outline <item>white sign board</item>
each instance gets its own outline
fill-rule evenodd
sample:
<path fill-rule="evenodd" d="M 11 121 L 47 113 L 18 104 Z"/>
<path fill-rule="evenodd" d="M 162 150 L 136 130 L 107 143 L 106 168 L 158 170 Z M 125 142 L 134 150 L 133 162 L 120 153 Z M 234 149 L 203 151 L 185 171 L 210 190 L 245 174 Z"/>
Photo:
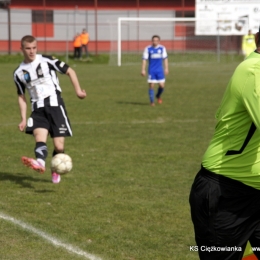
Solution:
<path fill-rule="evenodd" d="M 254 33 L 258 32 L 260 24 L 260 0 L 196 0 L 196 20 L 197 18 L 196 24 L 195 35 L 243 35 L 247 34 L 248 30 L 251 29 L 253 34 Z"/>

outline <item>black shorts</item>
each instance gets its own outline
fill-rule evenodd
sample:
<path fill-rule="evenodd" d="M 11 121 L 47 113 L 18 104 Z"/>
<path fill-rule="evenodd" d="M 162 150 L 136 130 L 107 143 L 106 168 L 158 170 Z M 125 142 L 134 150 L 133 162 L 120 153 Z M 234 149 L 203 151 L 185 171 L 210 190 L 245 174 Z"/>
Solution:
<path fill-rule="evenodd" d="M 35 108 L 30 117 L 27 121 L 26 133 L 29 134 L 33 134 L 34 129 L 38 128 L 42 128 L 47 129 L 51 137 L 61 137 L 72 136 L 72 132 L 69 119 L 67 115 L 66 108 L 61 98 L 59 101 L 59 105 L 57 106 L 50 106 L 49 104 L 45 104 L 45 106 L 40 108 Z"/>
<path fill-rule="evenodd" d="M 211 172 L 202 167 L 196 177 L 192 186 L 189 199 L 191 210 L 191 216 L 194 226 L 195 238 L 198 248 L 200 259 L 207 260 L 238 260 L 242 259 L 243 254 L 247 241 L 250 241 L 252 247 L 260 247 L 260 190 L 255 189 L 240 182 Z M 255 254 L 260 260 L 260 252 L 255 252 Z"/>

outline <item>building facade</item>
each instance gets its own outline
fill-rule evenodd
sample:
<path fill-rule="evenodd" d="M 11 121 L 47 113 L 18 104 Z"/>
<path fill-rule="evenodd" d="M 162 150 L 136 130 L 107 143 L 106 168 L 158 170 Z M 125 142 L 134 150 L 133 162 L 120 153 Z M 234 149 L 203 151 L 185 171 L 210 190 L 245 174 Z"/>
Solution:
<path fill-rule="evenodd" d="M 115 0 L 111 1 L 103 0 L 78 0 L 74 1 L 68 0 L 44 0 L 40 1 L 28 0 L 12 0 L 10 3 L 6 0 L 0 0 L 0 52 L 15 52 L 19 51 L 20 45 L 20 39 L 25 35 L 34 35 L 38 41 L 38 47 L 40 51 L 49 52 L 62 52 L 69 48 L 70 52 L 73 48 L 72 42 L 76 33 L 80 33 L 84 27 L 89 33 L 90 37 L 89 50 L 95 53 L 111 51 L 111 45 L 117 38 L 117 21 L 118 17 L 163 17 L 167 18 L 182 17 L 194 17 L 195 7 L 195 0 L 163 0 L 159 1 L 151 0 Z M 174 25 L 169 25 L 158 25 L 157 31 L 151 24 L 141 24 L 131 23 L 122 28 L 122 40 L 126 42 L 135 42 L 137 41 L 147 43 L 150 39 L 151 33 L 159 31 L 165 41 L 172 41 L 175 28 Z M 123 46 L 128 46 L 124 43 Z"/>

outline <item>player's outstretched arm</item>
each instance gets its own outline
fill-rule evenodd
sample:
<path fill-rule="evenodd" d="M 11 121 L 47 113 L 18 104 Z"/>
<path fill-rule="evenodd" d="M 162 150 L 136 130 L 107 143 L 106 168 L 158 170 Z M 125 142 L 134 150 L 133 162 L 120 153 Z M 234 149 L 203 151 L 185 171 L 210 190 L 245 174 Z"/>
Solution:
<path fill-rule="evenodd" d="M 146 75 L 146 61 L 147 60 L 143 59 L 142 64 L 141 75 L 144 76 Z"/>
<path fill-rule="evenodd" d="M 21 120 L 21 121 L 18 126 L 18 127 L 20 131 L 24 131 L 24 130 L 26 126 L 26 118 L 27 104 L 25 95 L 19 95 L 18 98 L 18 102 L 20 110 Z"/>
<path fill-rule="evenodd" d="M 165 75 L 168 75 L 169 71 L 168 66 L 168 58 L 165 58 L 164 61 L 164 65 Z"/>
<path fill-rule="evenodd" d="M 81 89 L 76 73 L 73 69 L 69 67 L 66 73 L 69 76 L 72 83 L 74 87 L 76 94 L 80 99 L 84 99 L 87 95 L 86 91 Z"/>

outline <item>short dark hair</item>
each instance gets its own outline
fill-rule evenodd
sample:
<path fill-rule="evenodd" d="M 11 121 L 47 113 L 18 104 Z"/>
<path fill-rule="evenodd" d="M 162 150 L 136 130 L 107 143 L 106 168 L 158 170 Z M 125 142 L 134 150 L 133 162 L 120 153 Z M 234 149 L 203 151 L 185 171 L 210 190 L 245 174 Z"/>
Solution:
<path fill-rule="evenodd" d="M 258 36 L 258 40 L 256 44 L 258 48 L 259 46 L 260 48 L 260 25 L 259 27 Z"/>
<path fill-rule="evenodd" d="M 31 43 L 37 40 L 36 39 L 35 37 L 30 35 L 27 35 L 25 36 L 21 39 L 21 46 L 23 47 L 25 42 L 27 42 Z"/>
<path fill-rule="evenodd" d="M 154 38 L 158 38 L 160 41 L 160 36 L 158 35 L 153 35 L 152 37 L 152 41 Z"/>

